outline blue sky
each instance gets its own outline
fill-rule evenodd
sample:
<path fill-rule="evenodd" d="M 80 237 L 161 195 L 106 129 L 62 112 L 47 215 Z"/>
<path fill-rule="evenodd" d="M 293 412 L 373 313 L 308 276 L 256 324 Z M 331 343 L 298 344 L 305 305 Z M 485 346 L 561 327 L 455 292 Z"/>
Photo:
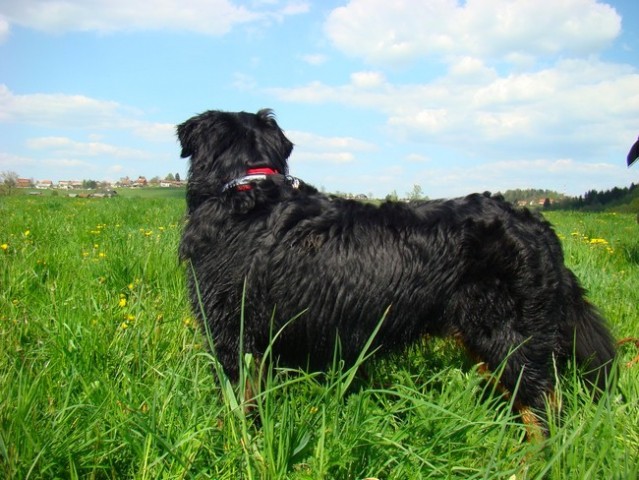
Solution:
<path fill-rule="evenodd" d="M 625 155 L 639 133 L 639 1 L 633 0 L 600 1 L 588 0 L 385 0 L 318 1 L 290 0 L 0 0 L 0 171 L 15 171 L 22 177 L 53 180 L 102 179 L 187 173 L 187 161 L 180 158 L 174 125 L 208 109 L 256 111 L 265 107 L 274 108 L 280 125 L 296 146 L 289 163 L 292 174 L 328 191 L 385 195 L 395 190 L 401 197 L 417 183 L 430 198 L 457 196 L 476 191 L 543 187 L 576 196 L 589 190 L 626 186 L 639 180 L 639 167 L 626 168 Z"/>

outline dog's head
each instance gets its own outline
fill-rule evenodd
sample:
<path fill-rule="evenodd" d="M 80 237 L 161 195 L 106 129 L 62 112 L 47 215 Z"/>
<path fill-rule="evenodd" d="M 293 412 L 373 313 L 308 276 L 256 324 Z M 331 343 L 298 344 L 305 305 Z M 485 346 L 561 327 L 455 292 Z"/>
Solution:
<path fill-rule="evenodd" d="M 275 120 L 273 112 L 269 109 L 263 109 L 255 114 L 240 112 L 207 111 L 188 120 L 177 127 L 177 134 L 182 148 L 181 157 L 190 157 L 187 199 L 191 210 L 203 198 L 220 193 L 224 185 L 237 178 L 246 175 L 250 169 L 263 168 L 270 168 L 284 175 L 288 174 L 287 160 L 293 150 L 293 144 L 287 139 Z"/>

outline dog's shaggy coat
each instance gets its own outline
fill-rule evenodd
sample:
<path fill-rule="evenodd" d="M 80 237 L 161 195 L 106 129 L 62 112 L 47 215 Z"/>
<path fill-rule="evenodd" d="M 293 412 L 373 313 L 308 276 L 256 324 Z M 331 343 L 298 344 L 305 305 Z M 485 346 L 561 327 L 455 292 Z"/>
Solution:
<path fill-rule="evenodd" d="M 504 368 L 498 382 L 515 396 L 516 407 L 544 412 L 544 397 L 553 393 L 555 366 L 561 371 L 573 354 L 591 382 L 603 389 L 615 353 L 610 333 L 596 309 L 587 301 L 576 277 L 564 264 L 561 246 L 550 225 L 526 209 L 517 209 L 501 199 L 475 194 L 460 199 L 404 203 L 384 202 L 380 206 L 326 196 L 310 186 L 288 176 L 287 160 L 293 148 L 268 109 L 255 114 L 208 111 L 177 126 L 183 157 L 191 157 L 187 193 L 188 217 L 180 247 L 181 258 L 188 261 L 192 307 L 211 331 L 216 355 L 230 379 L 238 379 L 242 294 L 246 283 L 243 349 L 260 358 L 274 334 L 290 320 L 272 346 L 274 355 L 283 364 L 321 369 L 331 362 L 338 340 L 344 361 L 354 362 L 386 310 L 390 309 L 373 343 L 382 350 L 398 350 L 426 335 L 455 336 L 474 358 L 491 370 Z"/>

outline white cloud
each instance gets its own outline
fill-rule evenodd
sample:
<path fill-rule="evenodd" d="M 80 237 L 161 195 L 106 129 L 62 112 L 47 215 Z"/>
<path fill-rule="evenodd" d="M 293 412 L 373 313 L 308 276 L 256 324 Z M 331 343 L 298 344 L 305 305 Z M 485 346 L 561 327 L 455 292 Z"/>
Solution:
<path fill-rule="evenodd" d="M 293 162 L 320 162 L 324 164 L 344 164 L 354 162 L 357 158 L 350 152 L 309 152 L 304 149 L 300 149 L 294 153 L 290 160 Z"/>
<path fill-rule="evenodd" d="M 356 72 L 351 75 L 351 81 L 352 85 L 356 88 L 360 88 L 364 89 L 375 88 L 379 87 L 385 84 L 386 82 L 383 74 L 379 72 L 365 71 L 367 72 Z"/>
<path fill-rule="evenodd" d="M 346 53 L 377 64 L 391 64 L 404 63 L 428 56 L 449 57 L 468 55 L 519 61 L 530 56 L 599 52 L 613 41 L 621 32 L 621 18 L 612 7 L 594 0 L 560 0 L 545 8 L 536 0 L 469 0 L 462 3 L 452 0 L 407 0 L 390 2 L 386 0 L 351 0 L 348 4 L 332 11 L 325 25 L 325 31 L 335 47 Z"/>
<path fill-rule="evenodd" d="M 236 89 L 242 91 L 249 91 L 255 89 L 257 86 L 257 82 L 254 77 L 240 72 L 236 72 L 233 76 L 232 86 Z"/>
<path fill-rule="evenodd" d="M 9 36 L 10 30 L 10 26 L 8 21 L 1 14 L 0 17 L 0 44 L 4 42 L 7 37 Z"/>
<path fill-rule="evenodd" d="M 307 13 L 310 11 L 310 3 L 305 1 L 293 1 L 287 3 L 278 13 L 283 16 L 290 15 L 295 15 Z"/>
<path fill-rule="evenodd" d="M 351 137 L 328 137 L 306 132 L 291 130 L 286 130 L 287 137 L 295 144 L 295 148 L 334 150 L 369 151 L 374 150 L 377 146 L 368 142 Z"/>
<path fill-rule="evenodd" d="M 428 156 L 424 155 L 420 153 L 411 153 L 406 156 L 406 160 L 409 162 L 416 163 L 427 163 L 432 161 L 432 159 Z"/>
<path fill-rule="evenodd" d="M 135 135 L 143 139 L 154 142 L 161 142 L 174 141 L 176 137 L 176 126 L 172 124 L 164 123 L 140 122 L 133 126 L 133 131 Z"/>
<path fill-rule="evenodd" d="M 0 152 L 0 170 L 5 171 L 15 171 L 28 178 L 43 178 L 49 175 L 42 172 L 42 166 L 47 167 L 47 171 L 53 171 L 60 176 L 60 169 L 69 169 L 76 172 L 80 167 L 84 172 L 88 169 L 92 169 L 93 165 L 85 161 L 67 158 L 49 158 L 39 159 L 26 156 Z"/>
<path fill-rule="evenodd" d="M 4 152 L 0 152 L 0 171 L 19 171 L 26 166 L 30 166 L 34 164 L 34 160 L 28 157 L 11 153 Z"/>
<path fill-rule="evenodd" d="M 321 54 L 307 54 L 301 56 L 301 59 L 306 63 L 313 66 L 318 66 L 324 64 L 328 59 L 327 55 Z"/>
<path fill-rule="evenodd" d="M 66 169 L 70 169 L 76 172 L 78 168 L 87 169 L 93 170 L 93 165 L 89 162 L 76 159 L 60 158 L 48 158 L 41 161 L 42 165 L 52 168 L 59 169 L 59 168 Z"/>
<path fill-rule="evenodd" d="M 320 162 L 336 164 L 350 163 L 356 161 L 358 152 L 370 152 L 377 148 L 374 144 L 351 137 L 328 137 L 300 131 L 290 131 L 286 130 L 286 135 L 295 145 L 294 151 L 291 160 L 297 162 Z"/>
<path fill-rule="evenodd" d="M 5 85 L 0 84 L 0 121 L 10 121 L 41 126 L 58 126 L 62 124 L 73 127 L 116 127 L 123 122 L 123 118 L 135 114 L 134 110 L 123 106 L 115 102 L 98 100 L 81 95 L 55 94 L 15 94 Z"/>
<path fill-rule="evenodd" d="M 481 64 L 470 60 L 463 62 L 468 70 L 477 69 L 485 73 L 478 83 L 459 80 L 460 64 L 455 64 L 451 71 L 429 83 L 393 85 L 372 74 L 364 73 L 352 74 L 350 82 L 333 87 L 316 81 L 301 87 L 272 89 L 268 91 L 283 101 L 306 103 L 334 103 L 378 111 L 386 115 L 389 136 L 396 139 L 408 139 L 453 147 L 470 152 L 478 148 L 486 149 L 483 153 L 500 157 L 507 151 L 517 149 L 532 156 L 555 149 L 572 148 L 572 153 L 586 156 L 596 154 L 598 146 L 625 141 L 635 135 L 633 121 L 639 111 L 639 74 L 631 67 L 588 59 L 584 60 L 564 60 L 542 70 L 498 76 L 495 72 L 486 71 Z"/>
<path fill-rule="evenodd" d="M 449 61 L 449 66 L 448 75 L 451 81 L 466 84 L 480 84 L 492 81 L 498 77 L 498 75 L 494 68 L 488 67 L 483 61 L 478 58 L 470 56 L 463 56 Z"/>
<path fill-rule="evenodd" d="M 260 21 L 281 20 L 287 16 L 305 13 L 310 9 L 308 3 L 298 1 L 270 4 L 252 10 L 246 7 L 227 0 L 173 0 L 133 2 L 129 0 L 29 0 L 13 1 L 9 0 L 0 5 L 3 14 L 8 21 L 22 26 L 48 32 L 93 31 L 104 33 L 132 30 L 180 30 L 212 35 L 223 35 L 237 25 Z"/>
<path fill-rule="evenodd" d="M 175 135 L 174 125 L 164 123 L 150 122 L 141 119 L 143 112 L 116 102 L 100 100 L 81 95 L 55 94 L 15 94 L 6 85 L 0 84 L 0 122 L 11 122 L 53 128 L 63 127 L 68 128 L 80 128 L 85 130 L 106 129 L 117 129 L 129 131 L 141 138 L 151 141 L 174 141 Z"/>
<path fill-rule="evenodd" d="M 51 155 L 57 157 L 89 157 L 106 156 L 118 158 L 137 159 L 146 159 L 151 158 L 150 153 L 145 151 L 117 146 L 99 142 L 78 142 L 65 137 L 40 137 L 27 140 L 27 147 L 36 150 L 45 150 Z"/>
<path fill-rule="evenodd" d="M 552 159 L 512 160 L 485 163 L 463 167 L 443 168 L 435 165 L 418 173 L 414 178 L 414 183 L 421 184 L 426 193 L 434 192 L 438 195 L 455 196 L 463 195 L 471 191 L 481 191 L 488 190 L 494 192 L 517 188 L 546 188 L 577 195 L 593 188 L 603 188 L 607 185 L 617 185 L 625 183 L 626 170 L 621 166 L 603 162 L 586 164 L 571 158 Z"/>

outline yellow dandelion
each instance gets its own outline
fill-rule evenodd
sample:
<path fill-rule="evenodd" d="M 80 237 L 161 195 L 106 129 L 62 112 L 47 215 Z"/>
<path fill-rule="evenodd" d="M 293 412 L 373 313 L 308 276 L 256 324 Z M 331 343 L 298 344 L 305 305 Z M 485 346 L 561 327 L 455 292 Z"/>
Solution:
<path fill-rule="evenodd" d="M 99 248 L 99 244 L 94 244 L 93 247 L 94 249 L 98 249 Z"/>
<path fill-rule="evenodd" d="M 128 284 L 128 288 L 129 290 L 133 290 L 134 289 L 134 285 L 135 284 L 132 283 Z"/>
<path fill-rule="evenodd" d="M 135 316 L 133 314 L 129 313 L 125 317 L 127 321 L 132 322 L 134 319 L 135 321 Z"/>
<path fill-rule="evenodd" d="M 2 251 L 7 251 L 9 247 L 10 246 L 6 243 L 4 243 L 0 245 L 0 249 L 4 250 Z"/>
<path fill-rule="evenodd" d="M 127 322 L 123 322 L 120 324 L 120 328 L 123 330 L 125 330 L 129 327 L 128 326 Z"/>
<path fill-rule="evenodd" d="M 31 233 L 30 230 L 27 230 L 22 234 L 26 237 L 30 236 Z"/>
<path fill-rule="evenodd" d="M 127 305 L 127 301 L 126 298 L 122 297 L 121 297 L 118 303 L 119 307 L 123 308 Z"/>
<path fill-rule="evenodd" d="M 98 256 L 101 258 L 105 258 L 106 256 L 107 255 L 103 252 L 99 252 Z"/>

